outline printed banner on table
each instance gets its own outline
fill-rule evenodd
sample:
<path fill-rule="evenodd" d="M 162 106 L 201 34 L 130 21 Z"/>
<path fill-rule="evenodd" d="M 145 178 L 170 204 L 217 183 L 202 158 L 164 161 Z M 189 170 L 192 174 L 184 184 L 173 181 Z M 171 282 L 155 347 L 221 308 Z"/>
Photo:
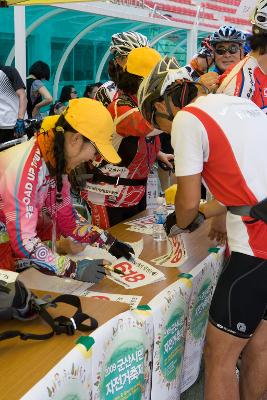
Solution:
<path fill-rule="evenodd" d="M 175 400 L 179 399 L 180 391 L 180 384 L 183 358 L 184 352 L 185 334 L 186 320 L 189 300 L 192 288 L 192 283 L 190 278 L 181 278 L 168 287 L 154 298 L 148 304 L 151 308 L 153 316 L 154 332 L 154 344 L 151 399 L 156 400 Z"/>
<path fill-rule="evenodd" d="M 166 279 L 164 274 L 160 271 L 144 261 L 137 258 L 135 258 L 135 264 L 123 258 L 116 260 L 116 262 L 111 266 L 123 272 L 125 274 L 123 275 L 114 272 L 110 272 L 110 276 L 106 276 L 115 282 L 128 289 L 132 289 L 140 287 Z"/>
<path fill-rule="evenodd" d="M 95 343 L 93 350 L 93 400 L 150 400 L 153 339 L 153 325 L 150 311 L 135 310 L 123 313 L 115 317 L 92 333 Z"/>
<path fill-rule="evenodd" d="M 185 391 L 188 388 L 195 382 L 198 376 L 200 367 L 206 330 L 208 319 L 210 305 L 213 293 L 216 286 L 219 274 L 221 270 L 224 259 L 224 248 L 221 248 L 217 254 L 212 253 L 202 262 L 191 271 L 193 288 L 189 306 L 189 310 L 187 322 L 186 339 L 182 377 L 181 392 Z"/>
<path fill-rule="evenodd" d="M 92 400 L 92 349 L 87 350 L 83 345 L 79 344 L 72 350 L 42 379 L 23 396 L 21 400 Z M 88 343 L 89 341 L 91 346 L 93 343 L 93 339 L 88 337 Z"/>
<path fill-rule="evenodd" d="M 165 267 L 175 267 L 177 268 L 181 266 L 187 259 L 188 258 L 186 248 L 183 239 L 182 235 L 176 235 L 178 236 L 169 237 L 168 240 L 167 249 L 168 249 L 166 254 L 155 259 L 151 260 L 151 261 L 157 265 L 159 265 Z"/>

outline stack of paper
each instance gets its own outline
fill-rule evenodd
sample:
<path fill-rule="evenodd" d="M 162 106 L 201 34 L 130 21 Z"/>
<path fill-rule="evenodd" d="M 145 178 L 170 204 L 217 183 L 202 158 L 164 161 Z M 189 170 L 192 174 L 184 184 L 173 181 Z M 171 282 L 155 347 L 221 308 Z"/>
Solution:
<path fill-rule="evenodd" d="M 151 261 L 157 265 L 159 265 L 165 267 L 180 267 L 187 259 L 188 258 L 186 248 L 181 234 L 176 236 L 168 238 L 167 253 L 164 255 L 152 260 Z"/>
<path fill-rule="evenodd" d="M 129 221 L 124 224 L 129 225 L 129 229 L 128 227 L 127 230 L 139 233 L 151 235 L 153 234 L 153 227 L 154 219 L 153 215 L 149 215 L 151 216 L 148 216 L 133 220 Z"/>

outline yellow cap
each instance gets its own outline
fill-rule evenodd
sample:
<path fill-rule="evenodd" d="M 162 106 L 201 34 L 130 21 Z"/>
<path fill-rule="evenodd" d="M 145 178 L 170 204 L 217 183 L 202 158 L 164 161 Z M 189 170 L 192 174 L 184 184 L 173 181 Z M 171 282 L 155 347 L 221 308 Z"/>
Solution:
<path fill-rule="evenodd" d="M 75 130 L 90 140 L 94 144 L 96 148 L 106 161 L 115 164 L 119 163 L 121 160 L 112 144 L 113 122 L 111 115 L 101 102 L 86 98 L 81 98 L 77 99 L 73 99 L 69 101 L 69 105 L 63 112 L 65 119 L 71 126 Z M 52 116 L 44 119 L 41 128 L 47 130 L 54 128 L 58 120 L 59 116 Z"/>
<path fill-rule="evenodd" d="M 139 48 L 132 49 L 128 55 L 126 63 L 124 69 L 128 72 L 132 74 L 140 76 L 145 78 L 150 74 L 152 70 L 156 65 L 162 58 L 160 54 L 155 50 L 151 48 L 147 47 L 143 47 Z"/>

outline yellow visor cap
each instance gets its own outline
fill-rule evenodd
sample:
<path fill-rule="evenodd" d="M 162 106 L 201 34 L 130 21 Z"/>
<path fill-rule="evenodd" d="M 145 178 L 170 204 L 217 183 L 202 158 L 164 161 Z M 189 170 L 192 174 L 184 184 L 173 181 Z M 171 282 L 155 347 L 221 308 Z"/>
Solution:
<path fill-rule="evenodd" d="M 140 76 L 145 78 L 150 74 L 152 70 L 156 65 L 162 58 L 160 54 L 155 50 L 151 48 L 147 47 L 142 47 L 140 48 L 136 48 L 131 51 L 128 55 L 126 63 L 125 68 L 129 73 Z"/>
<path fill-rule="evenodd" d="M 90 140 L 106 161 L 117 165 L 121 160 L 112 144 L 113 126 L 113 120 L 109 111 L 105 108 L 101 102 L 87 98 L 80 98 L 78 99 L 73 99 L 69 101 L 69 106 L 63 112 L 65 119 L 76 131 Z"/>

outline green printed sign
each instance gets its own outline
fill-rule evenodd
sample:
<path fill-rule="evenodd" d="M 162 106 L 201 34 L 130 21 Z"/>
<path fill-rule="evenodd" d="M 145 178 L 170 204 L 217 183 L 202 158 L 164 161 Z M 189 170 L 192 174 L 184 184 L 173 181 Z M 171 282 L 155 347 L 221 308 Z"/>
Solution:
<path fill-rule="evenodd" d="M 160 366 L 162 373 L 167 381 L 172 381 L 176 379 L 178 373 L 178 369 L 181 365 L 183 355 L 184 347 L 184 309 L 179 307 L 174 310 L 169 319 L 165 327 L 163 338 L 160 349 Z"/>
<path fill-rule="evenodd" d="M 144 379 L 144 344 L 133 340 L 131 340 L 124 343 L 118 348 L 115 350 L 107 362 L 103 371 L 103 377 L 101 385 L 101 400 L 141 400 L 144 389 L 145 382 Z"/>
<path fill-rule="evenodd" d="M 212 282 L 210 278 L 207 278 L 202 285 L 199 291 L 195 302 L 192 310 L 191 325 L 191 332 L 193 337 L 197 340 L 201 338 L 203 334 L 203 330 L 207 322 L 209 310 L 211 293 L 212 287 Z"/>

